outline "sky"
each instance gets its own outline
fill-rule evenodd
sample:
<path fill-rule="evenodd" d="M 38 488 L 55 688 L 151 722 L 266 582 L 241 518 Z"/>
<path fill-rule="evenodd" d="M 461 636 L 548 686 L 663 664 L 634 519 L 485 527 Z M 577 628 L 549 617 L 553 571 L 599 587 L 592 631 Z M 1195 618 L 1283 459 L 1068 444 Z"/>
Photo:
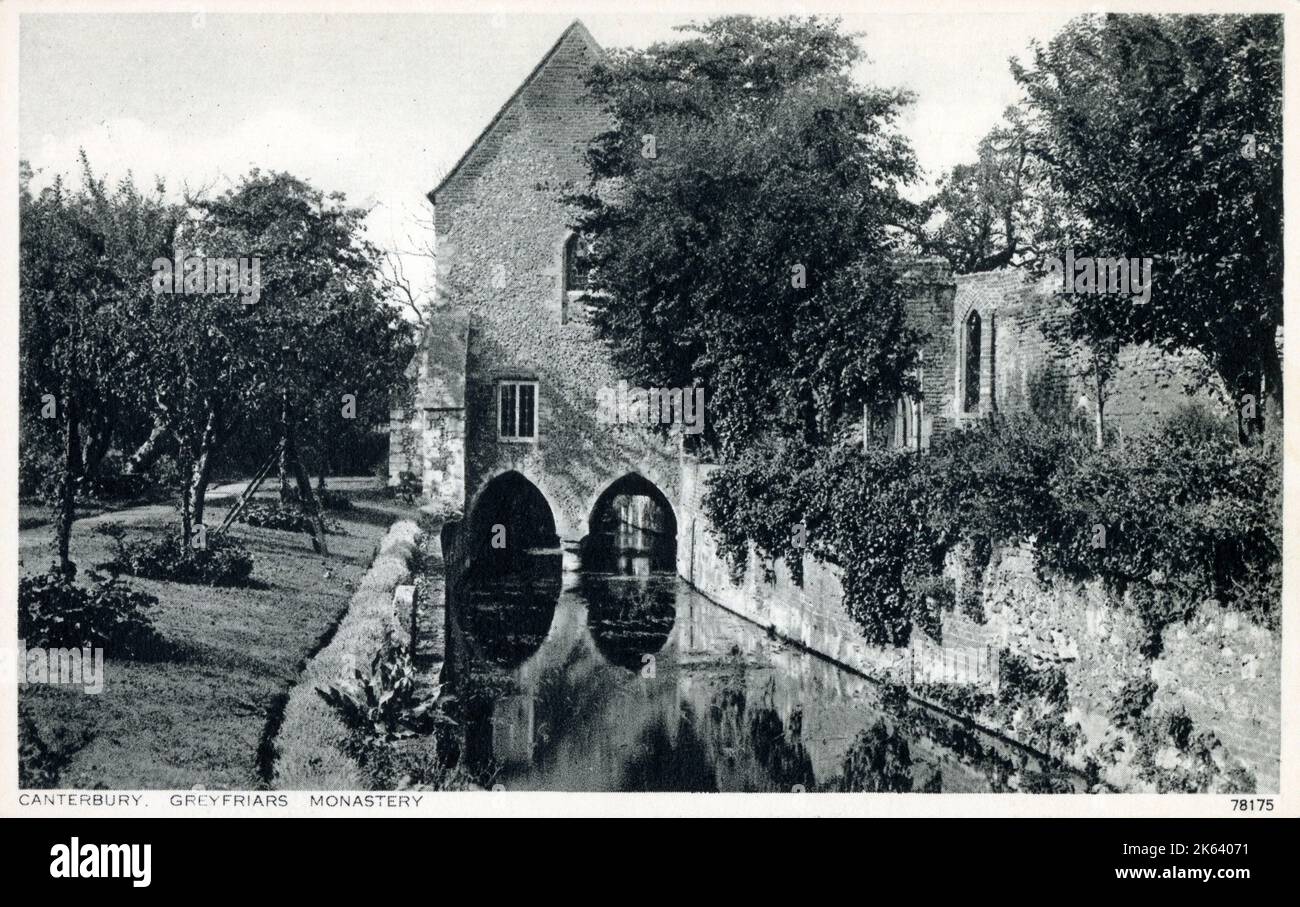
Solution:
<path fill-rule="evenodd" d="M 139 184 L 161 177 L 174 192 L 183 188 L 222 191 L 252 167 L 289 171 L 372 211 L 367 220 L 371 238 L 382 246 L 406 253 L 428 212 L 424 195 L 445 174 L 575 16 L 546 9 L 545 13 L 327 14 L 28 14 L 20 17 L 19 154 L 39 170 L 38 187 L 58 173 L 76 174 L 78 149 L 85 148 L 95 171 L 115 179 L 131 171 Z M 859 32 L 868 59 L 857 75 L 864 82 L 911 89 L 917 97 L 901 122 L 930 183 L 953 165 L 972 159 L 977 142 L 1019 96 L 1006 61 L 1027 55 L 1031 40 L 1047 41 L 1070 16 L 1058 10 L 1040 13 L 886 13 L 843 15 L 845 31 Z M 619 14 L 598 11 L 578 14 L 601 46 L 641 46 L 675 37 L 673 26 L 691 21 L 691 14 Z M 415 258 L 406 258 L 418 281 L 423 265 Z M 926 193 L 922 185 L 907 193 L 914 198 Z"/>

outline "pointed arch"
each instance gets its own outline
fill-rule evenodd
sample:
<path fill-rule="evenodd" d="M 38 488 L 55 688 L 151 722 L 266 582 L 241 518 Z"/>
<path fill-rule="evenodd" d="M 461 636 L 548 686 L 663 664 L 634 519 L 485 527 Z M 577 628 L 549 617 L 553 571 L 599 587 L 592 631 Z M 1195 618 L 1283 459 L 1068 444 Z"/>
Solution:
<path fill-rule="evenodd" d="M 471 550 L 476 551 L 489 544 L 496 525 L 504 526 L 508 548 L 520 550 L 555 547 L 558 543 L 556 510 L 540 488 L 519 471 L 511 469 L 500 472 L 484 484 L 474 496 L 468 509 L 465 524 L 468 530 Z"/>
<path fill-rule="evenodd" d="M 978 413 L 981 400 L 981 392 L 983 357 L 982 353 L 983 331 L 982 319 L 978 310 L 972 309 L 965 318 L 962 329 L 962 374 L 963 378 L 962 413 Z"/>
<path fill-rule="evenodd" d="M 588 520 L 588 531 L 597 531 L 602 519 L 608 516 L 617 498 L 624 497 L 644 497 L 652 500 L 664 517 L 662 525 L 642 527 L 674 538 L 677 534 L 677 516 L 670 500 L 657 484 L 639 472 L 631 471 L 612 481 L 600 492 L 589 511 Z"/>

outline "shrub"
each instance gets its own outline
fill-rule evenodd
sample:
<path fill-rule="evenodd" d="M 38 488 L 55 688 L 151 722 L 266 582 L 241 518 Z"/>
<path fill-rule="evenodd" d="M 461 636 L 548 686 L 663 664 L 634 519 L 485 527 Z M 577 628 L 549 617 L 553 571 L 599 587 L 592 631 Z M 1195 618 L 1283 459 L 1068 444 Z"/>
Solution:
<path fill-rule="evenodd" d="M 300 504 L 296 502 L 287 503 L 281 502 L 268 503 L 262 502 L 251 502 L 236 516 L 236 521 L 258 528 L 306 532 L 310 530 L 310 519 Z M 327 525 L 325 530 L 329 531 L 331 527 Z M 326 522 L 322 516 L 322 523 Z"/>
<path fill-rule="evenodd" d="M 177 527 L 171 527 L 165 536 L 140 538 L 129 541 L 118 536 L 116 558 L 107 565 L 110 570 L 140 577 L 214 586 L 241 586 L 247 584 L 253 567 L 252 557 L 241 542 L 225 534 L 209 533 L 204 548 L 196 548 L 183 538 Z"/>
<path fill-rule="evenodd" d="M 1121 690 L 1111 707 L 1109 717 L 1116 726 L 1123 728 L 1136 728 L 1147 714 L 1157 691 L 1157 684 L 1147 676 L 1128 681 Z"/>
<path fill-rule="evenodd" d="M 57 479 L 62 473 L 63 463 L 57 433 L 51 429 L 50 420 L 41 419 L 31 412 L 22 412 L 19 426 L 19 495 L 25 498 L 35 496 L 42 500 L 53 501 Z"/>
<path fill-rule="evenodd" d="M 409 505 L 414 505 L 423 494 L 423 485 L 419 477 L 409 471 L 404 470 L 399 475 L 399 483 L 392 488 L 393 495 L 400 500 Z"/>
<path fill-rule="evenodd" d="M 1261 447 L 1242 447 L 1229 437 L 1190 431 L 1184 422 L 1176 421 L 1159 433 L 1121 447 L 1107 448 L 1056 472 L 1051 480 L 1056 512 L 1046 519 L 1038 537 L 1039 563 L 1079 579 L 1100 578 L 1119 595 L 1128 592 L 1148 628 L 1147 654 L 1158 654 L 1163 627 L 1183 618 L 1208 598 L 1228 608 L 1252 614 L 1265 625 L 1276 626 L 1280 600 L 1281 540 L 1281 468 L 1276 451 Z M 1104 528 L 1104 545 L 1096 545 L 1095 525 Z"/>
<path fill-rule="evenodd" d="M 72 756 L 91 739 L 91 733 L 84 729 L 73 739 L 68 739 L 67 733 L 47 739 L 39 731 L 28 711 L 20 699 L 19 705 L 18 752 L 19 787 L 26 789 L 52 789 L 58 787 L 61 774 L 70 761 Z"/>
<path fill-rule="evenodd" d="M 806 478 L 813 465 L 815 451 L 793 440 L 780 439 L 747 449 L 736 463 L 721 467 L 711 478 L 705 491 L 704 506 L 715 526 L 723 531 L 718 550 L 729 560 L 736 579 L 743 571 L 747 560 L 749 542 L 753 542 L 761 555 L 769 561 L 779 557 L 787 560 L 798 582 L 802 551 L 795 547 L 795 524 L 807 521 L 812 503 Z"/>
<path fill-rule="evenodd" d="M 354 741 L 348 749 L 365 773 L 369 787 L 373 790 L 410 790 L 459 791 L 482 790 L 481 786 L 462 764 L 456 764 L 443 752 L 454 753 L 456 747 L 449 745 L 407 751 L 389 743 L 370 741 Z"/>
<path fill-rule="evenodd" d="M 78 497 L 106 501 L 123 501 L 141 497 L 152 487 L 148 476 L 137 474 L 100 474 L 93 476 L 81 476 L 77 478 L 76 489 Z"/>
<path fill-rule="evenodd" d="M 1226 794 L 1255 793 L 1256 781 L 1254 775 L 1233 759 L 1215 734 L 1210 731 L 1197 731 L 1194 724 L 1185 711 L 1178 710 L 1146 716 L 1132 727 L 1136 738 L 1134 766 L 1140 779 L 1153 785 L 1159 793 L 1215 793 Z"/>
<path fill-rule="evenodd" d="M 969 577 L 978 580 L 993 545 L 1033 540 L 1039 567 L 1079 580 L 1100 579 L 1115 595 L 1127 597 L 1148 628 L 1147 655 L 1158 654 L 1163 628 L 1210 598 L 1276 628 L 1281 592 L 1281 467 L 1275 446 L 1243 447 L 1205 416 L 1181 412 L 1153 436 L 1098 451 L 1064 419 L 1051 424 L 1027 415 L 985 420 L 937 439 L 927 457 L 856 447 L 812 448 L 787 439 L 759 443 L 712 475 L 702 503 L 736 575 L 744 569 L 750 543 L 767 562 L 783 557 L 799 577 L 794 527 L 802 522 L 809 552 L 842 567 L 846 606 L 874 643 L 905 644 L 914 624 L 936 633 L 935 604 L 947 605 L 937 580 L 946 552 L 961 543 Z M 982 611 L 977 582 L 968 583 L 961 605 L 973 617 Z"/>
<path fill-rule="evenodd" d="M 1165 434 L 1174 438 L 1180 438 L 1193 443 L 1217 440 L 1236 440 L 1236 426 L 1201 402 L 1191 402 L 1180 405 L 1165 421 L 1163 428 Z"/>
<path fill-rule="evenodd" d="M 158 457 L 148 469 L 147 474 L 154 485 L 164 489 L 173 489 L 181 487 L 188 479 L 184 470 L 172 454 L 164 453 Z"/>
<path fill-rule="evenodd" d="M 340 511 L 347 511 L 353 509 L 353 504 L 351 500 L 342 494 L 325 489 L 318 489 L 316 493 L 321 506 L 325 509 Z"/>
<path fill-rule="evenodd" d="M 119 657 L 137 657 L 157 648 L 159 640 L 146 613 L 157 601 L 152 595 L 125 587 L 116 577 L 107 579 L 91 573 L 92 587 L 83 586 L 55 571 L 44 574 L 20 578 L 19 586 L 18 634 L 27 645 L 49 648 L 102 648 Z"/>
<path fill-rule="evenodd" d="M 399 739 L 432 732 L 441 717 L 435 706 L 437 694 L 422 702 L 418 697 L 416 686 L 416 673 L 407 645 L 395 642 L 390 633 L 372 660 L 369 675 L 355 668 L 353 682 L 333 685 L 316 691 L 326 702 L 337 710 L 350 730 L 355 731 L 363 742 L 380 741 L 390 743 Z"/>

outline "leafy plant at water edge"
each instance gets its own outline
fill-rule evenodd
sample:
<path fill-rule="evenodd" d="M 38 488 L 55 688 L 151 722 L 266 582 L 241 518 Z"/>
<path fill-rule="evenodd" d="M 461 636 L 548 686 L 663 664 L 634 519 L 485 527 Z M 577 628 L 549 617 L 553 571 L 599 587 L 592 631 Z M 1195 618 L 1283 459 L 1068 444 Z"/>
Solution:
<path fill-rule="evenodd" d="M 422 702 L 417 696 L 416 673 L 408 647 L 394 641 L 390 633 L 380 650 L 373 657 L 368 674 L 356 668 L 350 680 L 316 691 L 324 700 L 338 711 L 350 729 L 357 732 L 362 739 L 389 742 L 431 732 L 438 724 L 452 722 L 438 708 L 438 690 Z"/>

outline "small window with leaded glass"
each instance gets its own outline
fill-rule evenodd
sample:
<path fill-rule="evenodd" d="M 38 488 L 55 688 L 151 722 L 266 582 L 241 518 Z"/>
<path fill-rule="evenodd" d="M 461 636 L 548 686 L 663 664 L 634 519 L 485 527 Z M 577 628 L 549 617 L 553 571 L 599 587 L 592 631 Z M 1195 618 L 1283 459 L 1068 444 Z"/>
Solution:
<path fill-rule="evenodd" d="M 538 383 L 534 381 L 507 380 L 499 382 L 497 387 L 499 440 L 515 442 L 536 442 L 538 433 L 537 416 L 537 405 Z"/>

